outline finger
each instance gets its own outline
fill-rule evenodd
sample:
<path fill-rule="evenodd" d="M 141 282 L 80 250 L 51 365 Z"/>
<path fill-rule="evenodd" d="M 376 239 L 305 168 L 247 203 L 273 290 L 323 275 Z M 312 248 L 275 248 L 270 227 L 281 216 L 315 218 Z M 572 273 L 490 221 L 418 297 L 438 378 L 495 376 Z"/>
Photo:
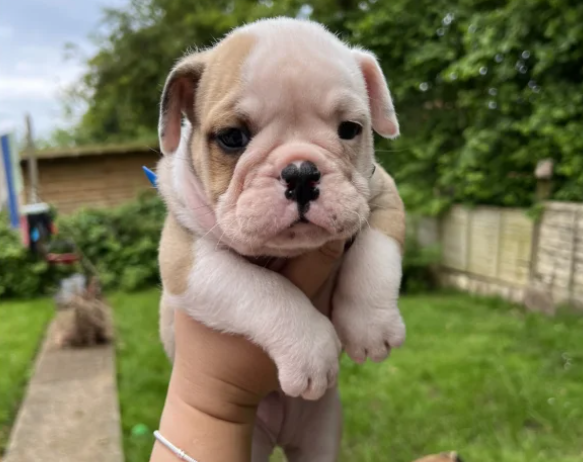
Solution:
<path fill-rule="evenodd" d="M 287 278 L 310 298 L 314 296 L 326 281 L 344 252 L 344 241 L 333 241 L 316 250 L 300 256 L 290 261 L 284 268 L 281 274 Z"/>

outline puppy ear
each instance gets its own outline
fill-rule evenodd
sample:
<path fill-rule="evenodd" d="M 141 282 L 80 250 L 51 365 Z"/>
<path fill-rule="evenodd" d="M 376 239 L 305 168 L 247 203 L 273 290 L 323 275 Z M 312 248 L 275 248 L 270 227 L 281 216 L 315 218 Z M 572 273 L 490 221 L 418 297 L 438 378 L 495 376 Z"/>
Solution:
<path fill-rule="evenodd" d="M 353 52 L 363 75 L 366 84 L 371 112 L 373 129 L 381 136 L 392 139 L 399 135 L 399 126 L 390 92 L 385 78 L 376 57 L 370 52 L 360 49 L 354 49 Z"/>
<path fill-rule="evenodd" d="M 193 125 L 195 117 L 195 103 L 197 87 L 205 68 L 206 53 L 196 53 L 183 58 L 172 70 L 167 78 L 162 95 L 161 102 L 158 131 L 161 150 L 165 154 L 170 154 L 176 151 L 180 143 L 182 120 L 183 114 Z"/>

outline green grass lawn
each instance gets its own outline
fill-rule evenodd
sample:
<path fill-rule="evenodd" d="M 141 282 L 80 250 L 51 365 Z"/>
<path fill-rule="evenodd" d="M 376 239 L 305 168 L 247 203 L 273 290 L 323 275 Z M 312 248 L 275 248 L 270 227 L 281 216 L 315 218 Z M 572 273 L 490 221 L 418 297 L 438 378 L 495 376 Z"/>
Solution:
<path fill-rule="evenodd" d="M 13 301 L 0 303 L 0 455 L 5 450 L 11 427 L 24 393 L 28 379 L 32 371 L 34 358 L 44 334 L 47 324 L 53 313 L 52 303 L 46 299 L 40 299 L 32 301 Z"/>
<path fill-rule="evenodd" d="M 143 462 L 148 460 L 153 445 L 152 432 L 157 428 L 163 406 L 170 374 L 170 365 L 163 351 L 158 334 L 158 311 L 159 295 L 158 291 L 154 290 L 135 294 L 115 294 L 108 298 L 108 302 L 114 307 L 114 319 L 116 324 L 118 385 L 122 422 L 123 440 L 126 462 Z M 144 431 L 138 433 L 141 426 Z M 149 431 L 145 432 L 144 424 Z"/>
<path fill-rule="evenodd" d="M 553 319 L 525 313 L 520 309 L 496 300 L 485 300 L 457 294 L 405 297 L 400 305 L 409 327 L 406 346 L 395 352 L 387 363 L 358 366 L 343 358 L 340 384 L 344 406 L 345 426 L 341 461 L 375 461 L 409 462 L 422 455 L 447 450 L 457 450 L 468 462 L 580 462 L 583 458 L 583 317 L 564 313 Z M 127 462 L 141 462 L 148 459 L 152 444 L 151 434 L 131 436 L 135 424 L 145 424 L 151 431 L 157 427 L 170 370 L 158 341 L 158 292 L 152 291 L 133 295 L 120 294 L 111 298 L 119 331 L 118 372 L 126 458 Z"/>

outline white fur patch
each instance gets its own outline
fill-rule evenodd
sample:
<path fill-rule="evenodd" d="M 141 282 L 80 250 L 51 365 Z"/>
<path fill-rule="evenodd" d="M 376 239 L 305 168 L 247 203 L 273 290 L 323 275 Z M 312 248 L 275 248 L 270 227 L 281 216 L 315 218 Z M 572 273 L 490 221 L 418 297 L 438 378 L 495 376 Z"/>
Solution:
<path fill-rule="evenodd" d="M 374 229 L 366 229 L 359 235 L 347 254 L 341 268 L 333 302 L 332 320 L 347 353 L 355 362 L 364 362 L 367 357 L 375 361 L 381 361 L 389 355 L 391 349 L 401 345 L 405 338 L 405 326 L 397 306 L 402 270 L 402 261 L 399 244 L 393 239 Z"/>
<path fill-rule="evenodd" d="M 289 281 L 275 272 L 253 265 L 230 250 L 217 248 L 212 242 L 202 239 L 195 244 L 195 264 L 189 276 L 189 287 L 183 295 L 164 294 L 164 302 L 175 309 L 182 309 L 195 319 L 219 331 L 243 335 L 264 348 L 274 360 L 278 368 L 280 383 L 284 392 L 291 396 L 301 396 L 307 399 L 318 399 L 336 382 L 340 344 L 331 322 L 315 309 L 307 297 Z"/>

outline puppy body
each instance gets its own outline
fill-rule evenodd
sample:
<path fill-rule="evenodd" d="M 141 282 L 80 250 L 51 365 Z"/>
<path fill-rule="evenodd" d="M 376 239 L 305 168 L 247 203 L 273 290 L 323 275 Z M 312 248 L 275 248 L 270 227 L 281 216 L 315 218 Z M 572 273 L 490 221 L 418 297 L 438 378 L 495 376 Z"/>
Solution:
<path fill-rule="evenodd" d="M 374 160 L 372 129 L 389 138 L 399 133 L 389 90 L 375 58 L 362 50 L 350 49 L 322 27 L 311 22 L 279 19 L 259 22 L 236 30 L 211 50 L 184 57 L 169 75 L 162 99 L 160 139 L 164 157 L 158 165 L 158 185 L 169 210 L 160 245 L 160 265 L 163 284 L 160 325 L 162 341 L 171 359 L 173 355 L 173 311 L 182 308 L 192 317 L 219 331 L 242 334 L 265 349 L 277 365 L 282 392 L 268 397 L 260 407 L 253 451 L 255 461 L 265 461 L 276 443 L 283 445 L 290 460 L 336 460 L 340 437 L 340 406 L 335 386 L 341 346 L 354 361 L 384 360 L 392 349 L 404 341 L 405 328 L 397 306 L 404 235 L 404 209 L 392 179 Z M 277 272 L 284 259 L 315 249 L 330 241 L 355 237 L 354 242 L 314 303 Z M 298 172 L 308 163 L 318 170 L 312 186 L 318 190 L 307 205 L 289 197 L 290 182 L 284 179 L 285 167 L 296 166 Z M 248 141 L 243 148 L 235 152 L 222 142 L 223 133 L 237 128 L 236 139 Z M 340 125 L 348 121 L 363 128 L 359 130 L 340 136 Z M 187 126 L 181 127 L 181 114 L 187 117 Z"/>

